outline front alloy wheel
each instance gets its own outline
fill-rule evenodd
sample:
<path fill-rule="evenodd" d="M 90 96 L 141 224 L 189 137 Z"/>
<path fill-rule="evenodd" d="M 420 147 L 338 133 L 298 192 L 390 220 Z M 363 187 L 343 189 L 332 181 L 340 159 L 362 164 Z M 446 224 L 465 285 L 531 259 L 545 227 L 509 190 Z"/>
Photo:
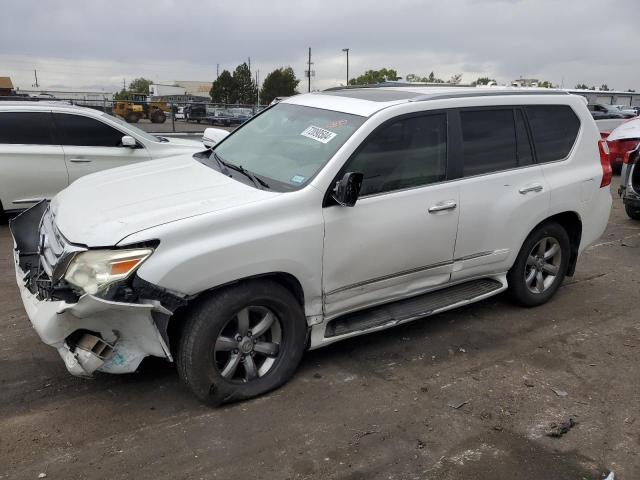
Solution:
<path fill-rule="evenodd" d="M 293 375 L 301 359 L 306 344 L 307 326 L 303 308 L 298 299 L 283 285 L 272 280 L 258 279 L 241 282 L 232 286 L 222 288 L 199 299 L 187 312 L 176 358 L 178 371 L 181 378 L 201 400 L 211 405 L 215 405 L 254 397 L 279 387 Z"/>
<path fill-rule="evenodd" d="M 215 343 L 214 350 L 214 362 L 221 375 L 230 381 L 248 382 L 265 375 L 271 370 L 278 358 L 282 339 L 282 331 L 279 319 L 270 309 L 260 306 L 248 306 L 239 311 L 225 326 L 221 331 Z"/>

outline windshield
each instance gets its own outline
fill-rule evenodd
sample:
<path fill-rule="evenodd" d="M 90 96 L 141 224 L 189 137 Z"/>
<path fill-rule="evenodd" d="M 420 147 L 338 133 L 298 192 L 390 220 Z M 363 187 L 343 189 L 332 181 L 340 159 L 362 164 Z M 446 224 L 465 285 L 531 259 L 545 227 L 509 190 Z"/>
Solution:
<path fill-rule="evenodd" d="M 102 112 L 102 116 L 108 117 L 111 120 L 131 130 L 138 135 L 149 141 L 157 142 L 162 141 L 159 137 L 152 135 L 137 127 L 131 124 L 130 124 L 119 118 Z"/>
<path fill-rule="evenodd" d="M 274 183 L 268 180 L 274 180 L 286 190 L 298 188 L 306 183 L 329 161 L 336 152 L 366 119 L 365 117 L 310 107 L 280 103 L 252 120 L 217 146 L 214 151 L 224 162 L 238 166 L 254 174 L 265 178 L 270 185 Z"/>

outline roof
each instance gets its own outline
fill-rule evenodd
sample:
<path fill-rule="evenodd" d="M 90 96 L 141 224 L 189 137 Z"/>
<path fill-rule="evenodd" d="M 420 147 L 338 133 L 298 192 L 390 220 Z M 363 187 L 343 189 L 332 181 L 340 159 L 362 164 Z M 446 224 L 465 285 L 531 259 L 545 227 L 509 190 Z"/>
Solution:
<path fill-rule="evenodd" d="M 288 103 L 328 109 L 364 116 L 369 116 L 382 109 L 404 103 L 411 102 L 457 98 L 465 98 L 495 96 L 547 95 L 569 95 L 566 91 L 556 89 L 540 88 L 506 87 L 435 87 L 413 86 L 409 84 L 395 84 L 391 86 L 383 84 L 367 86 L 334 88 L 319 92 L 294 96 L 282 101 Z"/>
<path fill-rule="evenodd" d="M 44 109 L 49 110 L 54 110 L 58 111 L 63 110 L 70 110 L 84 112 L 89 111 L 101 113 L 101 111 L 81 106 L 73 105 L 63 101 L 42 100 L 36 101 L 25 100 L 23 101 L 0 101 L 0 109 L 4 109 L 8 107 L 12 110 L 17 109 L 14 107 L 19 107 L 20 110 L 31 111 L 29 110 L 40 111 Z"/>
<path fill-rule="evenodd" d="M 12 89 L 14 88 L 11 80 L 10 77 L 0 77 L 0 88 L 3 89 Z"/>

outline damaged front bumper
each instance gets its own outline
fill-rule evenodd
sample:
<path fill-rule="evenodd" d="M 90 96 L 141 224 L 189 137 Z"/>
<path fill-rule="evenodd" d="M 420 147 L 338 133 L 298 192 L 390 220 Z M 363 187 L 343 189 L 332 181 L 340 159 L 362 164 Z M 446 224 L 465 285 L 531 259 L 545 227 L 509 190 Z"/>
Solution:
<path fill-rule="evenodd" d="M 78 296 L 56 292 L 56 285 L 41 267 L 45 253 L 42 248 L 46 241 L 43 234 L 42 220 L 49 206 L 44 202 L 33 207 L 11 221 L 10 228 L 14 241 L 14 258 L 17 283 L 26 312 L 34 328 L 43 342 L 57 349 L 70 373 L 79 376 L 90 376 L 96 371 L 118 374 L 134 372 L 144 357 L 151 355 L 172 360 L 166 335 L 166 328 L 171 312 L 155 299 L 138 299 L 137 304 L 109 300 L 88 294 Z M 59 260 L 63 261 L 65 255 L 60 255 Z"/>

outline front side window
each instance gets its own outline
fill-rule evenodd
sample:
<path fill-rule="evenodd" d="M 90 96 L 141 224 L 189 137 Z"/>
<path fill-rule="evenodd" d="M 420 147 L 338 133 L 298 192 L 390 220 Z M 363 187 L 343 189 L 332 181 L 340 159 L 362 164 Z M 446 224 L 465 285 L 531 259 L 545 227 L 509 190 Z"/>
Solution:
<path fill-rule="evenodd" d="M 42 145 L 51 145 L 55 143 L 52 136 L 52 129 L 51 112 L 0 112 L 0 144 L 19 144 Z"/>
<path fill-rule="evenodd" d="M 54 117 L 56 125 L 62 144 L 70 146 L 109 147 L 119 147 L 121 144 L 123 133 L 106 124 L 92 118 L 73 114 L 54 113 Z"/>
<path fill-rule="evenodd" d="M 366 117 L 299 105 L 280 103 L 255 118 L 228 137 L 215 148 L 213 153 L 223 162 L 240 167 L 265 180 L 269 188 L 283 191 L 296 189 L 307 183 L 332 157 L 347 140 L 365 121 Z"/>
<path fill-rule="evenodd" d="M 526 111 L 533 138 L 537 159 L 539 163 L 549 162 L 564 159 L 570 152 L 576 140 L 580 125 L 579 119 L 570 107 L 566 105 L 546 105 L 542 106 L 527 106 Z"/>
<path fill-rule="evenodd" d="M 446 116 L 444 113 L 402 119 L 383 126 L 373 133 L 353 158 L 348 162 L 343 171 L 363 172 L 364 178 L 360 194 L 369 195 L 426 185 L 444 180 L 446 176 L 447 152 L 447 127 Z"/>
<path fill-rule="evenodd" d="M 463 173 L 465 177 L 489 173 L 518 167 L 517 153 L 516 132 L 514 121 L 513 109 L 492 109 L 491 110 L 461 111 L 461 120 L 463 143 Z"/>

